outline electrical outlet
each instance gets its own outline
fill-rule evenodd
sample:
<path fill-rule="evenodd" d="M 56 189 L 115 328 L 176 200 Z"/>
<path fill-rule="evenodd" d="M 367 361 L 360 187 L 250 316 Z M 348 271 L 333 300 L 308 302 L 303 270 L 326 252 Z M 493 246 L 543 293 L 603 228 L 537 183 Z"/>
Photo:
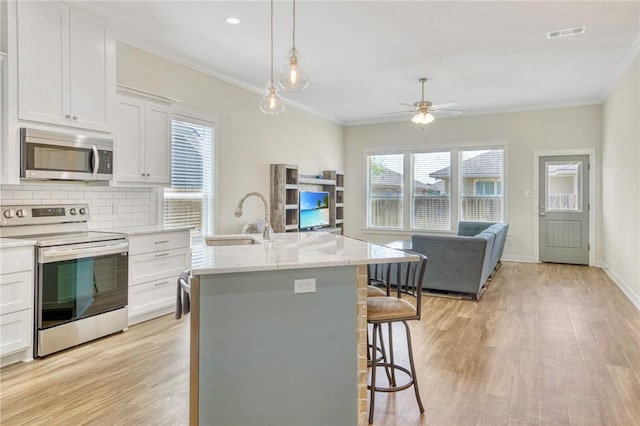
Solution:
<path fill-rule="evenodd" d="M 299 279 L 294 281 L 294 294 L 303 293 L 312 293 L 316 292 L 316 279 Z"/>

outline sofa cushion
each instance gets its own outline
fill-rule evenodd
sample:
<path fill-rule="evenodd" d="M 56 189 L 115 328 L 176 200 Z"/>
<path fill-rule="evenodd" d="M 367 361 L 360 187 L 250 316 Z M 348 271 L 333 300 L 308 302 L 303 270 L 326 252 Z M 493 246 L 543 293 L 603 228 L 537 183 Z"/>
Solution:
<path fill-rule="evenodd" d="M 485 251 L 483 259 L 483 264 L 480 281 L 482 284 L 486 282 L 493 271 L 492 254 L 495 241 L 495 233 L 487 230 L 485 230 L 472 238 L 483 239 L 487 240 L 486 244 Z"/>
<path fill-rule="evenodd" d="M 460 221 L 458 224 L 458 230 L 457 235 L 464 236 L 475 236 L 494 224 L 494 222 L 488 222 L 466 221 Z"/>

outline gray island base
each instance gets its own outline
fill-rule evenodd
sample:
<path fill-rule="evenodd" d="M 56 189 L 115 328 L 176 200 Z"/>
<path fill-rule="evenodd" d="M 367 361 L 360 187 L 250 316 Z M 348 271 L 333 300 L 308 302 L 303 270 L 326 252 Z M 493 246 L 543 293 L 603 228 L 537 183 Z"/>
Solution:
<path fill-rule="evenodd" d="M 247 246 L 206 247 L 203 264 L 194 266 L 191 284 L 190 425 L 347 425 L 366 424 L 366 264 L 417 260 L 416 256 L 384 247 L 328 233 L 276 234 L 275 241 Z M 294 293 L 295 280 L 315 280 L 315 291 Z"/>

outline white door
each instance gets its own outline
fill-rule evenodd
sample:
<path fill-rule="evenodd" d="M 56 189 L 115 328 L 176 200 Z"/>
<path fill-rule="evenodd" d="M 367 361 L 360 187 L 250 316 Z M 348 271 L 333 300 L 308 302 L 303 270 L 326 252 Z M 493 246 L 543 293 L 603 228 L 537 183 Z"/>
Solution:
<path fill-rule="evenodd" d="M 38 2 L 17 2 L 18 28 L 18 113 L 20 119 L 63 125 L 69 125 L 70 110 L 69 105 L 69 7 L 61 3 Z"/>
<path fill-rule="evenodd" d="M 539 164 L 540 173 L 539 216 L 539 259 L 543 262 L 578 264 L 589 265 L 589 158 L 587 154 L 579 156 L 554 156 L 540 157 Z"/>
<path fill-rule="evenodd" d="M 139 100 L 125 97 L 118 97 L 116 122 L 114 162 L 114 173 L 116 181 L 137 182 L 144 181 L 143 161 L 144 145 L 143 141 L 144 135 L 144 102 Z"/>
<path fill-rule="evenodd" d="M 145 112 L 145 150 L 144 169 L 146 173 L 146 181 L 154 183 L 170 184 L 171 179 L 171 110 L 168 106 L 154 104 L 150 103 L 146 103 Z"/>
<path fill-rule="evenodd" d="M 108 64 L 107 55 L 107 34 L 106 27 L 93 16 L 71 8 L 70 19 L 70 96 L 71 126 L 101 131 L 107 131 L 107 104 L 108 100 L 107 69 Z"/>

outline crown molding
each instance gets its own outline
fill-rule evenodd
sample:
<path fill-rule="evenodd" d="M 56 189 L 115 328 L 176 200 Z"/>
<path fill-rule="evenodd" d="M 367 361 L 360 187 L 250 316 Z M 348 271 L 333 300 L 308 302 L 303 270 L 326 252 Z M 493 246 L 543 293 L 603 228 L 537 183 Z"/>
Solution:
<path fill-rule="evenodd" d="M 458 115 L 444 117 L 436 117 L 435 123 L 442 120 L 460 119 L 458 118 L 477 116 L 496 114 L 511 113 L 557 109 L 585 106 L 600 105 L 603 101 L 599 98 L 593 98 L 584 100 L 539 104 L 528 104 L 502 108 L 484 109 L 465 111 Z M 369 119 L 349 121 L 345 122 L 346 127 L 362 125 L 382 124 L 389 123 L 405 122 L 410 123 L 410 113 L 407 116 L 398 118 Z M 428 128 L 429 124 L 424 127 Z"/>
<path fill-rule="evenodd" d="M 629 48 L 625 54 L 625 55 L 606 85 L 603 90 L 600 103 L 603 103 L 608 97 L 622 76 L 628 69 L 640 51 L 640 34 L 635 40 Z"/>

